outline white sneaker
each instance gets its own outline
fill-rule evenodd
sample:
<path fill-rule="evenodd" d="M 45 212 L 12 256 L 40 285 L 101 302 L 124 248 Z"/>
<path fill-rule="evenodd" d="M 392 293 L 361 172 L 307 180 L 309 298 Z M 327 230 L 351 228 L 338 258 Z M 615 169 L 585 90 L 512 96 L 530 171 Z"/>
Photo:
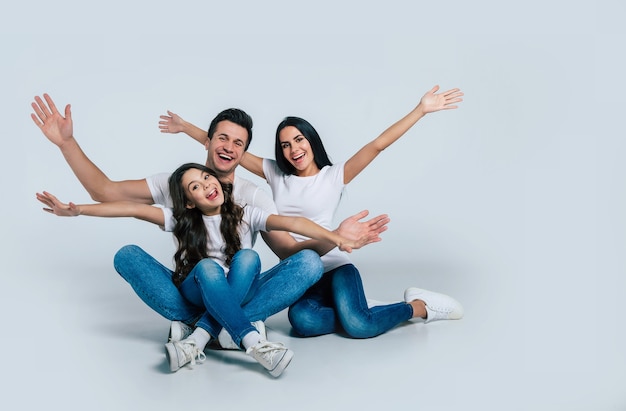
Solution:
<path fill-rule="evenodd" d="M 289 364 L 293 357 L 293 352 L 285 347 L 282 343 L 276 343 L 264 341 L 261 341 L 254 346 L 247 349 L 245 353 L 251 356 L 265 368 L 267 369 L 272 376 L 277 377 L 281 375 L 281 374 Z"/>
<path fill-rule="evenodd" d="M 190 326 L 180 321 L 172 321 L 170 326 L 170 330 L 168 338 L 168 342 L 173 342 L 180 341 L 186 339 L 190 335 L 191 335 L 193 331 L 193 327 Z"/>
<path fill-rule="evenodd" d="M 449 296 L 413 287 L 405 289 L 404 295 L 404 299 L 406 303 L 416 300 L 420 300 L 425 303 L 427 314 L 426 323 L 438 320 L 452 320 L 461 319 L 464 314 L 463 308 L 459 302 Z"/>
<path fill-rule="evenodd" d="M 190 339 L 186 339 L 181 341 L 169 342 L 165 344 L 166 352 L 166 357 L 170 365 L 170 369 L 173 373 L 190 362 L 192 366 L 196 364 L 196 357 L 201 364 L 206 358 L 206 356 L 203 351 L 198 348 L 195 341 Z"/>
<path fill-rule="evenodd" d="M 240 347 L 236 345 L 231 336 L 225 328 L 222 328 L 218 336 L 219 345 L 224 349 L 240 350 Z M 255 321 L 251 323 L 257 330 L 261 336 L 261 340 L 265 341 L 267 338 L 266 329 L 263 321 Z"/>

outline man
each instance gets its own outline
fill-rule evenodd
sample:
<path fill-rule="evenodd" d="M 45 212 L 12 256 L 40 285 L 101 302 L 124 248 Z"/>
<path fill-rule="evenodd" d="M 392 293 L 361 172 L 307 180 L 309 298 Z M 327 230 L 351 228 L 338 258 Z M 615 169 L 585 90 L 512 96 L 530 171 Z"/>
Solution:
<path fill-rule="evenodd" d="M 162 173 L 138 180 L 112 181 L 87 157 L 74 137 L 70 104 L 66 105 L 63 117 L 48 94 L 44 94 L 43 99 L 37 95 L 31 105 L 34 111 L 31 115 L 34 122 L 48 139 L 60 149 L 69 166 L 94 201 L 103 202 L 124 200 L 167 206 L 172 205 L 167 182 L 170 173 Z M 291 305 L 310 287 L 320 279 L 323 271 L 319 256 L 332 249 L 335 245 L 313 240 L 298 242 L 285 232 L 274 231 L 261 234 L 264 240 L 281 261 L 275 266 L 259 275 L 242 305 L 247 316 L 259 328 L 264 328 L 261 321 Z M 269 195 L 253 183 L 235 175 L 235 170 L 252 139 L 252 119 L 240 109 L 227 109 L 218 114 L 210 124 L 205 142 L 207 153 L 206 165 L 216 171 L 219 179 L 233 184 L 233 195 L 237 204 L 261 207 L 271 213 L 276 213 L 276 209 Z M 159 314 L 172 321 L 170 339 L 177 342 L 192 331 L 188 325 L 193 323 L 204 313 L 184 299 L 168 275 L 150 275 L 135 268 L 137 259 L 145 261 L 155 260 L 137 246 L 125 246 L 116 253 L 114 260 L 115 269 L 132 287 L 139 297 Z M 367 216 L 367 211 L 363 211 L 343 221 L 336 231 L 347 238 L 355 239 L 369 233 L 369 243 L 380 241 L 379 234 L 386 230 L 389 218 L 384 214 L 364 222 L 359 221 Z M 220 334 L 220 344 L 229 348 L 229 338 Z"/>

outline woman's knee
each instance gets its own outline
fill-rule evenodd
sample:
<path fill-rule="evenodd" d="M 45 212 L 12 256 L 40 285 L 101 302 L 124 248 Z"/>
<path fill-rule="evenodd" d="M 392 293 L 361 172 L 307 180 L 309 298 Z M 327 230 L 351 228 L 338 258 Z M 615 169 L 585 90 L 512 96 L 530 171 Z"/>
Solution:
<path fill-rule="evenodd" d="M 331 333 L 335 331 L 335 326 L 334 315 L 329 316 L 328 314 L 310 304 L 309 300 L 302 300 L 289 307 L 288 314 L 288 318 L 294 332 L 301 337 L 309 337 L 322 335 Z"/>
<path fill-rule="evenodd" d="M 305 337 L 316 335 L 315 331 L 315 318 L 306 310 L 304 308 L 301 303 L 296 303 L 289 308 L 288 313 L 288 318 L 293 330 L 297 335 Z"/>

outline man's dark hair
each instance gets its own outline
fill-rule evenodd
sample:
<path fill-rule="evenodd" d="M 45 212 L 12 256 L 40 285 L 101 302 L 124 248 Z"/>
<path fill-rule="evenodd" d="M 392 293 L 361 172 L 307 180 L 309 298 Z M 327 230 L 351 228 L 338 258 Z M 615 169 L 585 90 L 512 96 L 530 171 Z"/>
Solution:
<path fill-rule="evenodd" d="M 219 113 L 211 122 L 208 131 L 208 138 L 212 139 L 218 124 L 222 121 L 229 121 L 238 125 L 246 129 L 248 134 L 248 138 L 245 147 L 244 151 L 248 149 L 252 139 L 252 132 L 253 122 L 251 117 L 241 109 L 233 108 L 229 108 Z"/>

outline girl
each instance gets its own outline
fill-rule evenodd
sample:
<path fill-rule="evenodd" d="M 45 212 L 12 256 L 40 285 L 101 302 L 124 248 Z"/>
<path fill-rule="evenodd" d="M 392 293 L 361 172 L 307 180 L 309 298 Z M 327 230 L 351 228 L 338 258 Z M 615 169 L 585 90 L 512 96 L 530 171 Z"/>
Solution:
<path fill-rule="evenodd" d="M 391 126 L 375 139 L 361 148 L 347 161 L 333 165 L 328 156 L 317 132 L 306 120 L 295 117 L 287 117 L 278 125 L 275 143 L 275 161 L 258 157 L 247 152 L 241 162 L 245 169 L 265 179 L 271 188 L 279 214 L 307 217 L 326 227 L 330 227 L 344 188 L 384 150 L 400 138 L 419 120 L 428 113 L 457 108 L 455 104 L 462 101 L 463 92 L 456 88 L 437 94 L 440 86 L 436 86 L 422 96 L 419 103 L 411 112 Z M 359 272 L 346 255 L 334 250 L 321 257 L 325 270 L 322 279 L 307 291 L 303 297 L 289 308 L 289 319 L 295 331 L 302 336 L 314 336 L 343 331 L 353 338 L 367 338 L 376 336 L 411 318 L 422 318 L 427 322 L 438 320 L 463 318 L 463 308 L 456 300 L 444 295 L 412 287 L 404 291 L 404 302 L 368 307 Z M 169 111 L 169 116 L 161 116 L 160 128 L 162 132 L 184 132 L 203 144 L 207 134 Z M 296 240 L 303 241 L 306 237 L 294 233 Z"/>
<path fill-rule="evenodd" d="M 156 207 L 134 202 L 115 202 L 81 205 L 61 203 L 56 197 L 47 192 L 37 193 L 37 199 L 47 206 L 44 210 L 59 216 L 135 217 L 161 226 L 164 230 L 173 232 L 178 242 L 178 248 L 174 256 L 175 268 L 172 278 L 183 296 L 196 305 L 205 307 L 207 313 L 196 324 L 196 329 L 189 337 L 180 341 L 171 341 L 166 344 L 166 353 L 172 372 L 188 363 L 195 364 L 196 358 L 202 362 L 205 357 L 203 351 L 212 336 L 217 336 L 223 326 L 237 345 L 242 347 L 275 377 L 281 375 L 294 354 L 282 344 L 265 341 L 243 313 L 239 304 L 242 296 L 246 295 L 252 280 L 260 271 L 260 263 L 258 255 L 250 249 L 252 234 L 259 230 L 267 231 L 276 230 L 295 232 L 320 240 L 334 243 L 342 250 L 348 252 L 366 243 L 369 238 L 361 238 L 357 241 L 350 241 L 306 219 L 271 215 L 255 207 L 240 207 L 233 200 L 231 194 L 231 184 L 220 183 L 214 171 L 200 164 L 188 163 L 178 168 L 170 177 L 169 184 L 173 202 L 173 209 Z M 226 275 L 235 279 L 229 284 Z"/>

